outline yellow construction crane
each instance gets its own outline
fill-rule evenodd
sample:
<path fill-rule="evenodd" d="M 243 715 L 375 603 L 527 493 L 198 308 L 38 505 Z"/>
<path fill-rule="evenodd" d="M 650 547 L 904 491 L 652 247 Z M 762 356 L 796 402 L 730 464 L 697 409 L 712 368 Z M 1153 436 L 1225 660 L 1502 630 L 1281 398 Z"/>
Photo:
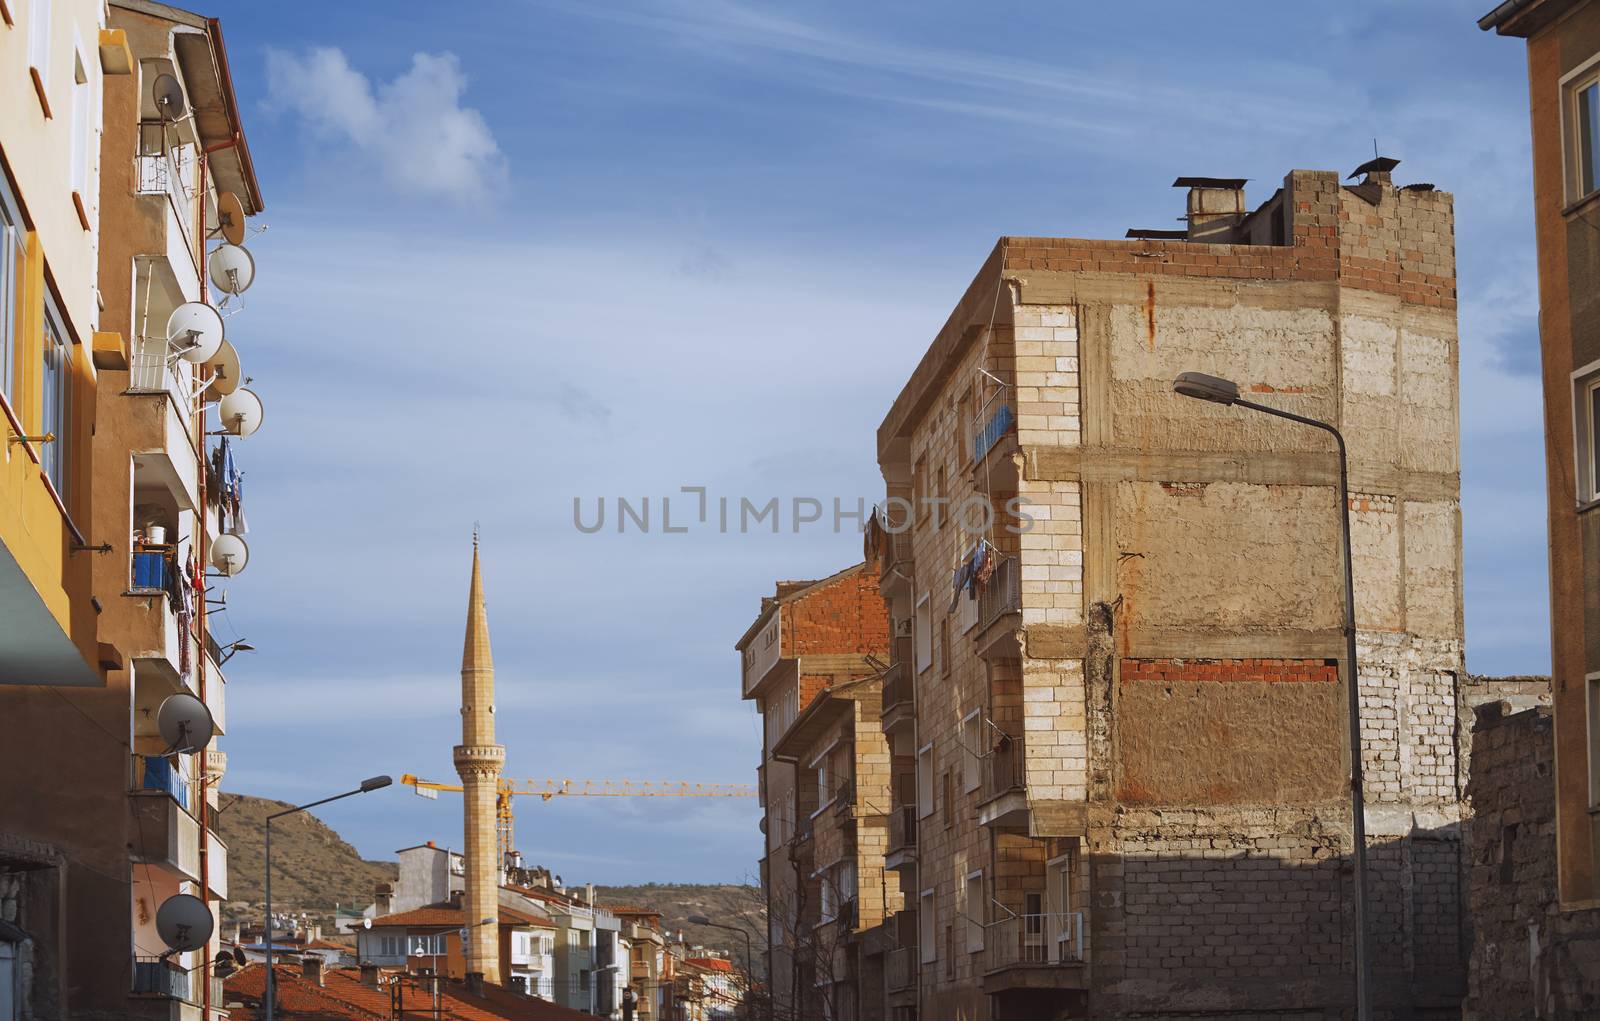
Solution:
<path fill-rule="evenodd" d="M 497 825 L 499 848 L 503 860 L 514 848 L 512 799 L 515 795 L 536 796 L 546 801 L 561 797 L 753 797 L 758 793 L 754 785 L 712 783 L 706 784 L 676 781 L 586 780 L 517 780 L 500 778 L 497 787 Z M 414 775 L 402 775 L 401 784 L 412 786 L 419 797 L 436 798 L 439 791 L 462 793 L 463 786 L 423 780 Z"/>

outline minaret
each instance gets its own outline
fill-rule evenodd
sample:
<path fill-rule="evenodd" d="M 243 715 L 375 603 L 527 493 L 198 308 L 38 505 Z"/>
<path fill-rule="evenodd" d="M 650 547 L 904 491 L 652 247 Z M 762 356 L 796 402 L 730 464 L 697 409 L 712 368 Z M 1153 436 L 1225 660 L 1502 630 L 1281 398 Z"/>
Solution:
<path fill-rule="evenodd" d="M 464 950 L 467 974 L 480 973 L 485 983 L 501 984 L 497 924 L 478 924 L 485 918 L 498 918 L 499 854 L 497 835 L 497 786 L 504 759 L 504 747 L 496 743 L 494 727 L 494 675 L 478 552 L 478 538 L 475 530 L 472 570 L 462 667 L 462 744 L 454 748 L 454 761 L 464 789 L 465 833 L 465 867 L 464 924 L 468 927 Z"/>

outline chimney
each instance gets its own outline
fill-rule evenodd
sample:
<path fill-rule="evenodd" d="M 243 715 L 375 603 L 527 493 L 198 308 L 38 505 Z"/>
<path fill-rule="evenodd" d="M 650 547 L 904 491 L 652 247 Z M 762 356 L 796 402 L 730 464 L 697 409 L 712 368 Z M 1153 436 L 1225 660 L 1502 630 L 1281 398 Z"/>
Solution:
<path fill-rule="evenodd" d="M 380 916 L 391 914 L 393 908 L 393 888 L 391 884 L 385 883 L 380 883 L 375 885 L 375 915 Z"/>
<path fill-rule="evenodd" d="M 585 886 L 585 895 L 586 903 L 592 908 L 595 903 L 594 885 L 588 882 Z"/>
<path fill-rule="evenodd" d="M 313 982 L 320 987 L 325 986 L 325 969 L 326 961 L 321 955 L 313 954 L 302 958 L 302 976 L 309 981 Z"/>
<path fill-rule="evenodd" d="M 1235 243 L 1234 230 L 1246 214 L 1244 188 L 1248 179 L 1193 177 L 1178 177 L 1172 186 L 1188 188 L 1186 216 L 1188 240 L 1205 243 Z"/>
<path fill-rule="evenodd" d="M 475 971 L 473 972 L 467 972 L 465 976 L 465 983 L 468 992 L 475 996 L 480 997 L 484 997 L 484 973 Z"/>
<path fill-rule="evenodd" d="M 377 965 L 364 963 L 360 965 L 360 981 L 361 985 L 375 988 L 379 986 L 379 969 Z"/>
<path fill-rule="evenodd" d="M 1348 189 L 1374 207 L 1380 203 L 1384 195 L 1393 189 L 1392 178 L 1392 171 L 1400 161 L 1393 158 L 1378 156 L 1357 167 L 1348 177 L 1353 178 L 1361 175 L 1362 181 Z"/>

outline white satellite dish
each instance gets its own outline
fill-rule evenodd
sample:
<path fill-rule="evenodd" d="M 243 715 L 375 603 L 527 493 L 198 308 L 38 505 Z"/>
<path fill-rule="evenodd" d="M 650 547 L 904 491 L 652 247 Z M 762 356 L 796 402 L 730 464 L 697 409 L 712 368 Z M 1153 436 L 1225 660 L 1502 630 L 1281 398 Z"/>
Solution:
<path fill-rule="evenodd" d="M 156 917 L 157 933 L 166 945 L 174 952 L 187 952 L 197 950 L 205 946 L 209 941 L 215 926 L 214 918 L 207 904 L 199 898 L 190 894 L 178 894 L 166 899 L 158 909 Z"/>
<path fill-rule="evenodd" d="M 173 310 L 167 324 L 167 341 L 172 351 L 188 362 L 205 362 L 217 353 L 224 340 L 224 329 L 222 317 L 216 309 L 206 303 L 196 301 L 183 303 Z"/>
<path fill-rule="evenodd" d="M 365 917 L 362 921 L 362 925 L 364 929 L 371 929 L 373 923 L 371 917 Z"/>
<path fill-rule="evenodd" d="M 168 74 L 161 74 L 155 80 L 152 87 L 152 97 L 158 114 L 164 122 L 173 123 L 182 118 L 186 112 L 186 102 L 183 88 L 176 78 Z"/>
<path fill-rule="evenodd" d="M 215 730 L 212 716 L 207 706 L 196 696 L 186 693 L 176 693 L 165 698 L 157 710 L 157 726 L 162 739 L 172 751 L 188 755 L 203 750 L 213 737 Z"/>
<path fill-rule="evenodd" d="M 202 375 L 209 378 L 209 382 L 203 396 L 211 400 L 217 400 L 237 390 L 242 382 L 241 367 L 238 355 L 232 344 L 224 339 L 217 351 L 202 365 Z"/>
<path fill-rule="evenodd" d="M 210 557 L 212 565 L 217 571 L 226 576 L 238 575 L 246 566 L 248 561 L 248 547 L 244 540 L 237 535 L 223 534 L 212 541 L 210 548 Z"/>
<path fill-rule="evenodd" d="M 251 390 L 242 387 L 223 397 L 219 405 L 219 415 L 224 429 L 229 433 L 243 438 L 253 434 L 260 426 L 264 413 L 264 409 L 258 396 Z"/>
<path fill-rule="evenodd" d="M 245 248 L 231 243 L 224 243 L 213 250 L 208 259 L 209 276 L 213 285 L 219 290 L 230 295 L 238 295 L 247 290 L 253 281 L 255 270 L 253 258 Z"/>

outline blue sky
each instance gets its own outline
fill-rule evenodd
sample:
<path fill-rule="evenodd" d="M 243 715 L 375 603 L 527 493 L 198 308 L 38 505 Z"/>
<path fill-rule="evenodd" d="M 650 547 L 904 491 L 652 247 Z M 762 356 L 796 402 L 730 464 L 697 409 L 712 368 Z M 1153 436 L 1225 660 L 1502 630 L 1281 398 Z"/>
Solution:
<path fill-rule="evenodd" d="M 492 2 L 470 4 L 219 5 L 271 229 L 252 240 L 259 280 L 228 329 L 267 408 L 264 428 L 241 446 L 253 554 L 214 630 L 258 646 L 230 663 L 229 790 L 307 801 L 378 771 L 450 779 L 471 530 L 480 521 L 509 775 L 751 782 L 760 742 L 752 706 L 739 700 L 735 642 L 776 578 L 822 577 L 860 557 L 851 533 L 582 535 L 572 526 L 573 498 L 662 496 L 698 484 L 714 495 L 875 497 L 874 427 L 999 234 L 1120 237 L 1127 226 L 1170 226 L 1183 209 L 1176 175 L 1250 176 L 1250 199 L 1265 200 L 1290 168 L 1351 169 L 1379 148 L 1404 160 L 1396 176 L 1455 192 L 1460 266 L 1468 668 L 1483 673 L 1549 670 L 1535 288 L 1522 45 L 1477 31 L 1479 4 L 1220 5 L 961 5 L 948 3 Z M 752 802 L 521 802 L 519 845 L 571 881 L 741 881 L 755 872 L 758 809 Z M 373 858 L 424 839 L 460 844 L 459 803 L 397 789 L 330 806 L 324 817 Z"/>

